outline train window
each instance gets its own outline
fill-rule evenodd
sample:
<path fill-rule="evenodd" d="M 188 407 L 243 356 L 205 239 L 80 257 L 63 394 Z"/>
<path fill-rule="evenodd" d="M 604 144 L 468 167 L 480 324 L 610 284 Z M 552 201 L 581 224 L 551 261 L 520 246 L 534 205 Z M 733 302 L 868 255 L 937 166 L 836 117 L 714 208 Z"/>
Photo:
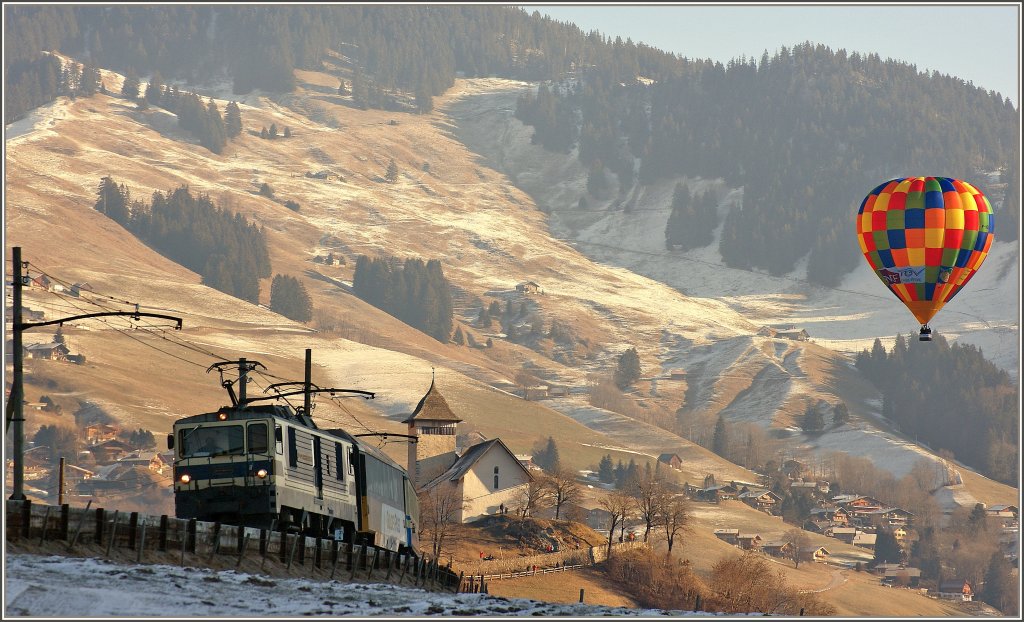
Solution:
<path fill-rule="evenodd" d="M 184 458 L 191 457 L 205 457 L 223 455 L 244 454 L 244 432 L 241 425 L 230 425 L 228 426 L 200 426 L 190 429 L 184 429 L 180 431 L 180 456 Z"/>
<path fill-rule="evenodd" d="M 499 467 L 495 465 L 494 470 L 494 488 L 496 491 L 499 487 Z"/>
<path fill-rule="evenodd" d="M 339 443 L 335 442 L 336 474 L 337 479 L 344 480 L 344 457 L 343 446 Z"/>
<path fill-rule="evenodd" d="M 248 449 L 249 453 L 265 453 L 269 450 L 268 439 L 268 432 L 266 423 L 250 423 L 248 427 Z"/>
<path fill-rule="evenodd" d="M 288 459 L 290 467 L 297 467 L 298 463 L 298 455 L 296 433 L 295 428 L 289 427 L 288 430 Z"/>
<path fill-rule="evenodd" d="M 350 447 L 348 458 L 349 461 L 348 466 L 349 475 L 353 475 L 353 477 L 355 473 L 354 456 L 354 450 Z"/>
<path fill-rule="evenodd" d="M 282 430 L 281 426 L 277 425 L 275 427 L 275 438 L 276 454 L 283 454 L 283 437 Z"/>

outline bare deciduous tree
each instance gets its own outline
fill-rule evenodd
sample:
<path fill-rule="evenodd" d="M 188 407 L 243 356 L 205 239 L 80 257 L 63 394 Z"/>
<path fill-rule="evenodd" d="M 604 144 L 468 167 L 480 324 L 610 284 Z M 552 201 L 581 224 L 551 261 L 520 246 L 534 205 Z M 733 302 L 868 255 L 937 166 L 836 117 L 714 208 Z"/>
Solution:
<path fill-rule="evenodd" d="M 643 541 L 648 542 L 650 532 L 653 527 L 660 526 L 664 512 L 664 508 L 668 501 L 669 497 L 665 483 L 660 474 L 652 477 L 643 479 L 632 492 L 635 499 L 635 508 L 640 519 L 644 521 L 645 527 Z"/>
<path fill-rule="evenodd" d="M 518 500 L 518 511 L 523 518 L 529 517 L 531 512 L 545 507 L 549 507 L 550 495 L 550 491 L 541 480 L 531 480 L 523 491 Z"/>
<path fill-rule="evenodd" d="M 661 524 L 665 532 L 667 547 L 670 554 L 677 535 L 690 530 L 690 515 L 686 499 L 682 496 L 672 496 L 667 500 L 662 512 Z"/>
<path fill-rule="evenodd" d="M 607 550 L 609 556 L 616 526 L 624 521 L 634 503 L 634 499 L 623 491 L 618 490 L 611 493 L 599 502 L 600 507 L 609 512 L 609 530 Z"/>
<path fill-rule="evenodd" d="M 465 504 L 461 495 L 455 485 L 450 483 L 442 483 L 428 490 L 422 491 L 418 494 L 420 513 L 420 527 L 421 533 L 431 544 L 434 559 L 439 559 L 445 544 L 456 536 L 461 526 L 459 515 Z"/>
<path fill-rule="evenodd" d="M 552 503 L 556 510 L 555 519 L 560 517 L 561 508 L 568 503 L 578 503 L 582 497 L 582 490 L 576 480 L 575 472 L 568 468 L 560 467 L 553 473 L 545 477 L 543 481 Z"/>
<path fill-rule="evenodd" d="M 801 560 L 801 554 L 806 551 L 811 547 L 810 539 L 804 530 L 794 528 L 786 532 L 783 539 L 787 541 L 792 545 L 793 549 L 791 555 L 795 568 L 798 568 Z"/>

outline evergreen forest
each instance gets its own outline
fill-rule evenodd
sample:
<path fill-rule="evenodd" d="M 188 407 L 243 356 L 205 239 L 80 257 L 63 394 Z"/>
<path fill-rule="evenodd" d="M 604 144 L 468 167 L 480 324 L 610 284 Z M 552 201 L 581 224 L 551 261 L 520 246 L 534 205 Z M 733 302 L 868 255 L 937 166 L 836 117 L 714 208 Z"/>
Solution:
<path fill-rule="evenodd" d="M 263 229 L 249 223 L 245 217 L 220 208 L 206 195 L 194 196 L 186 185 L 164 193 L 154 191 L 150 204 L 132 199 L 129 189 L 108 176 L 102 179 L 98 188 L 95 209 L 118 223 L 160 254 L 201 275 L 203 284 L 255 304 L 259 301 L 260 279 L 271 277 L 271 265 Z"/>
<path fill-rule="evenodd" d="M 864 350 L 857 357 L 856 366 L 883 394 L 883 415 L 898 426 L 901 432 L 920 441 L 936 451 L 947 450 L 959 461 L 996 480 L 1016 486 L 1019 457 L 1017 442 L 1019 437 L 1018 388 L 1006 372 L 985 359 L 977 347 L 955 343 L 951 345 L 939 334 L 930 343 L 898 336 L 891 351 L 887 352 L 877 338 L 870 351 Z"/>
<path fill-rule="evenodd" d="M 439 260 L 433 259 L 426 262 L 417 258 L 410 258 L 402 262 L 393 257 L 373 258 L 361 255 L 357 258 L 353 278 L 353 291 L 356 296 L 443 343 L 448 343 L 452 335 L 453 323 L 453 305 L 449 282 L 445 277 Z"/>

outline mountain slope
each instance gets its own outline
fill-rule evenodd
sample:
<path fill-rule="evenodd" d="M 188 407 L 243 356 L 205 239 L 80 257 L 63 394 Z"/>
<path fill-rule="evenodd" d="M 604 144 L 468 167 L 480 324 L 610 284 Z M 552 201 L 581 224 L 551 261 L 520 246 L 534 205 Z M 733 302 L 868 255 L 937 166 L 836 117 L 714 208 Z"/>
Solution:
<path fill-rule="evenodd" d="M 87 282 L 111 298 L 185 317 L 181 338 L 203 351 L 185 348 L 166 332 L 139 333 L 136 339 L 122 339 L 109 322 L 64 327 L 72 350 L 88 356 L 84 367 L 34 361 L 28 399 L 56 384 L 68 401 L 79 398 L 97 402 L 123 420 L 159 432 L 168 429 L 172 418 L 221 405 L 224 393 L 205 368 L 219 358 L 260 360 L 270 371 L 248 390 L 257 391 L 274 381 L 301 379 L 303 350 L 312 348 L 316 384 L 378 392 L 376 400 L 324 404 L 315 414 L 353 428 L 402 432 L 399 422 L 426 390 L 434 366 L 440 387 L 472 428 L 508 439 L 513 450 L 524 451 L 550 434 L 575 447 L 571 453 L 578 467 L 592 465 L 609 449 L 657 453 L 680 451 L 695 478 L 714 471 L 720 478 L 753 479 L 750 473 L 673 434 L 588 405 L 585 393 L 595 374 L 610 374 L 621 351 L 636 346 L 646 378 L 636 390 L 649 412 L 674 413 L 682 398 L 660 377 L 676 367 L 692 369 L 686 385 L 695 387 L 685 408 L 786 426 L 807 398 L 833 401 L 845 383 L 812 377 L 810 361 L 825 362 L 826 374 L 853 375 L 843 361 L 811 344 L 782 342 L 756 333 L 777 312 L 799 313 L 806 293 L 770 294 L 769 278 L 745 296 L 742 283 L 734 286 L 735 299 L 711 291 L 697 297 L 638 273 L 643 266 L 616 267 L 604 254 L 591 257 L 549 233 L 561 226 L 526 195 L 457 140 L 470 122 L 463 106 L 476 95 L 513 93 L 526 85 L 495 80 L 464 80 L 437 102 L 434 114 L 414 115 L 352 109 L 348 98 L 324 92 L 324 75 L 299 72 L 300 89 L 286 96 L 252 93 L 240 101 L 245 132 L 218 157 L 177 128 L 173 115 L 155 108 L 144 111 L 119 98 L 104 96 L 58 102 L 7 129 L 7 230 L 9 245 L 21 245 L 32 267 L 71 282 Z M 306 284 L 318 314 L 309 327 L 202 286 L 197 275 L 157 255 L 92 207 L 99 178 L 107 174 L 126 185 L 137 199 L 184 184 L 265 227 L 274 273 L 293 274 Z M 494 348 L 473 348 L 442 344 L 362 302 L 347 291 L 357 255 L 442 258 L 445 274 L 458 291 L 457 321 L 481 343 L 492 337 Z M 585 347 L 574 366 L 466 322 L 489 302 L 529 304 L 545 319 L 563 321 Z M 541 380 L 569 386 L 569 397 L 536 404 L 503 393 L 525 367 Z M 928 456 L 898 437 L 875 432 L 866 405 L 850 405 L 855 416 L 864 415 L 857 451 L 868 454 L 867 438 L 901 448 L 901 456 Z M 31 290 L 26 303 L 57 318 L 74 312 L 67 302 Z M 553 165 L 533 173 L 569 197 L 573 180 Z M 515 147 L 516 126 L 507 124 L 489 137 L 503 148 Z M 528 297 L 514 291 L 516 283 L 537 280 L 547 293 Z M 314 264 L 312 258 L 330 251 L 347 259 L 341 267 Z M 258 139 L 261 126 L 290 129 L 291 138 Z M 401 171 L 395 184 L 383 180 L 391 158 Z M 607 237 L 631 230 L 626 218 L 608 227 Z M 305 175 L 327 168 L 341 177 L 322 181 Z M 263 182 L 272 185 L 277 201 L 256 194 Z M 479 109 L 480 115 L 509 114 L 491 103 Z M 776 295 L 768 313 L 753 299 Z M 214 90 L 202 90 L 222 107 L 229 101 Z M 406 447 L 392 443 L 385 447 L 401 460 Z M 300 203 L 299 213 L 282 206 L 284 199 Z M 514 177 L 519 184 L 531 174 L 524 169 Z M 904 460 L 893 462 L 894 471 L 909 468 Z"/>

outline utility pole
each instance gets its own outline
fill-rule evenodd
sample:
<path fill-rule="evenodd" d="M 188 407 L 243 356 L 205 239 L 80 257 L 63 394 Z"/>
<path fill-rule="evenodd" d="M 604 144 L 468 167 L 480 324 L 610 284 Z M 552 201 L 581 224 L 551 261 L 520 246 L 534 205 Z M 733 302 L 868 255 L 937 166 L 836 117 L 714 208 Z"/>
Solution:
<path fill-rule="evenodd" d="M 12 500 L 22 501 L 26 500 L 24 493 L 24 405 L 22 332 L 31 328 L 52 325 L 62 325 L 66 322 L 88 318 L 110 316 L 128 316 L 136 320 L 144 316 L 176 321 L 176 329 L 181 330 L 182 318 L 160 314 L 133 312 L 101 312 L 72 316 L 50 321 L 27 323 L 21 322 L 22 310 L 22 289 L 29 277 L 22 275 L 21 247 L 12 247 L 13 273 L 13 298 L 12 321 L 13 329 L 12 350 L 13 368 L 11 393 L 6 408 L 7 426 L 11 428 L 14 466 Z"/>

